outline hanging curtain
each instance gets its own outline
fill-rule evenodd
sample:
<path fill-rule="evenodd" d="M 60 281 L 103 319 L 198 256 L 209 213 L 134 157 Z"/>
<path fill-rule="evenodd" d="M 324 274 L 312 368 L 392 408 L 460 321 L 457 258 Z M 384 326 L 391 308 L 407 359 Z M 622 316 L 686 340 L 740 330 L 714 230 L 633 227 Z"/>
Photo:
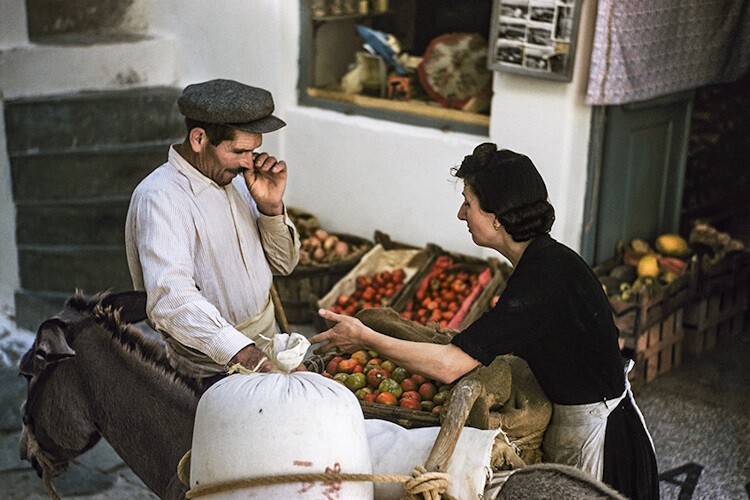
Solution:
<path fill-rule="evenodd" d="M 710 84 L 737 80 L 749 71 L 750 65 L 750 0 L 683 0 L 599 0 L 594 43 L 586 101 L 590 105 L 613 105 L 639 101 Z"/>

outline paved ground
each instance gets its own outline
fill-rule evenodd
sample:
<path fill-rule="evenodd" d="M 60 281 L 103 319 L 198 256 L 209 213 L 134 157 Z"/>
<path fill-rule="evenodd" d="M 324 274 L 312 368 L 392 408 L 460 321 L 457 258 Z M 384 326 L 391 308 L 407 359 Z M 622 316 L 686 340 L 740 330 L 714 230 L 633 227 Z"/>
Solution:
<path fill-rule="evenodd" d="M 662 478 L 661 491 L 663 499 L 747 499 L 750 476 L 750 348 L 750 327 L 746 326 L 744 334 L 724 340 L 711 351 L 696 359 L 686 359 L 681 366 L 653 381 L 635 395 L 654 438 Z M 57 490 L 64 499 L 124 499 L 155 498 L 104 441 L 80 458 L 66 472 L 53 481 Z M 29 465 L 18 458 L 18 446 L 21 423 L 18 409 L 25 395 L 25 382 L 14 369 L 2 368 L 0 372 L 0 499 L 44 499 L 46 494 L 41 482 Z M 17 353 L 2 353 L 8 358 L 15 359 Z M 303 326 L 294 330 L 307 333 Z"/>

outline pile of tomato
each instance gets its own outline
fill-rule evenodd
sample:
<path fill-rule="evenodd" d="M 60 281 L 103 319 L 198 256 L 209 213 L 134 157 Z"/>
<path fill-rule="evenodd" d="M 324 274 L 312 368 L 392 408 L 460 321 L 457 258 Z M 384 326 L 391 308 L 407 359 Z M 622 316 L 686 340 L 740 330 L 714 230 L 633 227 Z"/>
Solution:
<path fill-rule="evenodd" d="M 362 401 L 417 410 L 439 414 L 444 403 L 448 400 L 453 384 L 440 384 L 417 373 L 411 373 L 389 360 L 382 360 L 376 351 L 360 350 L 348 356 L 336 356 L 329 361 L 322 375 L 340 382 L 348 388 Z"/>
<path fill-rule="evenodd" d="M 447 327 L 459 311 L 467 298 L 479 283 L 479 272 L 473 272 L 458 267 L 454 268 L 451 259 L 447 258 L 443 260 L 438 260 L 433 268 L 414 296 L 407 304 L 401 315 L 406 318 L 424 325 L 428 323 L 438 323 L 443 328 Z"/>
<path fill-rule="evenodd" d="M 403 268 L 396 269 L 378 272 L 370 276 L 360 275 L 355 278 L 356 289 L 350 294 L 341 294 L 329 309 L 335 313 L 353 316 L 362 309 L 377 308 L 386 305 L 392 296 L 403 286 L 406 274 Z"/>

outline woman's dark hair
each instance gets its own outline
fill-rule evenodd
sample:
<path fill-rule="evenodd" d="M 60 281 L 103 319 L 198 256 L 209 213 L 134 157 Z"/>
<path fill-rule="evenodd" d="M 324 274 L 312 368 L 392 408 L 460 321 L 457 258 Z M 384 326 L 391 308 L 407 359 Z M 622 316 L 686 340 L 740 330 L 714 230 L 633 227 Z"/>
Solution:
<path fill-rule="evenodd" d="M 452 168 L 452 174 L 456 177 L 462 179 L 476 196 L 483 211 L 494 214 L 514 241 L 519 242 L 526 241 L 549 232 L 555 219 L 554 209 L 548 201 L 548 192 L 541 176 L 533 163 L 527 156 L 504 149 L 498 150 L 494 143 L 483 143 L 476 147 L 471 155 L 466 156 L 460 166 Z"/>
<path fill-rule="evenodd" d="M 191 130 L 196 127 L 204 129 L 211 145 L 216 146 L 226 140 L 233 140 L 235 136 L 235 129 L 226 125 L 219 124 L 208 123 L 185 117 L 185 122 L 187 130 L 187 134 L 189 135 Z"/>

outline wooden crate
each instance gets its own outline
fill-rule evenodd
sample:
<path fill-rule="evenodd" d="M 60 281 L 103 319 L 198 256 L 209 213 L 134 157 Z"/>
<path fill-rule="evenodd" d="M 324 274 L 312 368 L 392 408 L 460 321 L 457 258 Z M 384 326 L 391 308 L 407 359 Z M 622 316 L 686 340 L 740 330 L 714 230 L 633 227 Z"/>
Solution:
<path fill-rule="evenodd" d="M 738 334 L 742 332 L 748 307 L 748 277 L 750 266 L 750 255 L 746 252 L 736 252 L 715 263 L 703 262 L 698 285 L 698 293 L 687 307 L 684 319 L 685 339 L 685 351 L 687 356 L 699 356 L 716 345 L 717 341 Z"/>
<path fill-rule="evenodd" d="M 480 272 L 486 269 L 490 270 L 490 280 L 473 300 L 468 310 L 458 325 L 449 328 L 463 330 L 475 321 L 490 308 L 493 297 L 500 294 L 504 288 L 508 278 L 512 272 L 512 268 L 498 259 L 492 257 L 484 259 L 447 251 L 431 243 L 428 247 L 432 256 L 431 261 L 424 267 L 419 280 L 415 280 L 416 286 L 405 293 L 394 303 L 393 308 L 398 312 L 403 312 L 410 300 L 413 300 L 419 287 L 429 274 L 437 259 L 442 256 L 447 256 L 452 260 L 456 269 L 461 269 L 473 272 Z"/>
<path fill-rule="evenodd" d="M 635 389 L 662 374 L 681 364 L 685 334 L 683 322 L 686 305 L 692 301 L 696 287 L 696 272 L 690 268 L 688 272 L 663 287 L 660 293 L 652 295 L 645 290 L 635 294 L 626 302 L 610 296 L 610 303 L 615 324 L 619 331 L 620 348 L 635 359 L 635 365 L 629 375 L 629 380 Z M 607 276 L 614 267 L 622 264 L 622 256 L 620 252 L 614 258 L 594 268 L 595 274 L 600 277 Z"/>
<path fill-rule="evenodd" d="M 376 243 L 374 247 L 353 267 L 334 284 L 326 294 L 316 301 L 314 309 L 331 307 L 340 295 L 345 294 L 350 295 L 356 288 L 356 278 L 360 275 L 370 276 L 378 272 L 402 267 L 406 273 L 404 284 L 389 300 L 386 306 L 395 308 L 403 295 L 412 293 L 423 272 L 423 268 L 432 261 L 432 254 L 428 249 L 391 245 L 387 248 L 380 243 Z M 316 313 L 312 321 L 320 331 L 333 327 L 334 323 L 319 317 Z"/>

